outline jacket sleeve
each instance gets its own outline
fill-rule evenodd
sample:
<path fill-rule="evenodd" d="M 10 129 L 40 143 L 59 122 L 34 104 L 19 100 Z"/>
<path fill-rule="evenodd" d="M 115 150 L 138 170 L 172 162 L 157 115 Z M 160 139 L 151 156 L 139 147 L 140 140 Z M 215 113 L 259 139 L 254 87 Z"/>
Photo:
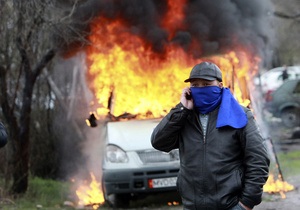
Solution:
<path fill-rule="evenodd" d="M 189 114 L 193 111 L 186 108 L 180 103 L 176 106 L 177 107 L 171 109 L 171 110 L 162 120 L 156 127 L 153 132 L 151 136 L 151 142 L 153 147 L 158 150 L 168 152 L 174 149 L 178 148 L 179 139 L 181 138 L 181 130 L 185 123 Z"/>
<path fill-rule="evenodd" d="M 7 133 L 5 128 L 4 126 L 0 121 L 0 147 L 4 147 L 6 145 L 7 141 Z"/>
<path fill-rule="evenodd" d="M 269 161 L 268 153 L 266 147 L 265 141 L 262 137 L 258 127 L 251 111 L 249 110 L 245 112 L 247 112 L 248 122 L 246 126 L 243 130 L 242 138 L 242 142 L 244 150 L 244 163 L 245 167 L 244 186 L 240 199 L 243 204 L 251 208 L 257 205 L 261 202 L 263 190 L 263 186 L 266 182 L 268 177 L 270 160 Z"/>

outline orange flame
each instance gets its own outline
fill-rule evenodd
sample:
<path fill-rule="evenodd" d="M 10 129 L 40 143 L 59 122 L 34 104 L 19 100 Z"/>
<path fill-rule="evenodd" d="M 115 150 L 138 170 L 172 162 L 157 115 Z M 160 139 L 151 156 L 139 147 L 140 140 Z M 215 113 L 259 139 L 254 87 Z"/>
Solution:
<path fill-rule="evenodd" d="M 76 194 L 79 200 L 78 205 L 83 205 L 85 206 L 90 205 L 94 208 L 92 209 L 98 209 L 99 205 L 104 203 L 104 198 L 103 193 L 101 190 L 101 185 L 96 179 L 92 172 L 90 175 L 91 175 L 92 180 L 89 185 L 85 183 L 79 186 L 80 187 L 76 190 Z"/>
<path fill-rule="evenodd" d="M 191 68 L 196 64 L 204 60 L 209 60 L 214 62 L 219 65 L 223 72 L 224 85 L 230 88 L 239 102 L 246 106 L 250 103 L 250 98 L 247 84 L 251 77 L 257 70 L 259 58 L 250 57 L 250 54 L 240 46 L 232 51 L 220 55 L 199 59 L 194 58 L 177 45 L 171 42 L 165 43 L 164 54 L 153 52 L 149 43 L 137 35 L 130 32 L 130 27 L 120 19 L 110 20 L 103 17 L 98 17 L 91 24 L 91 34 L 89 37 L 91 44 L 86 51 L 89 68 L 88 76 L 90 81 L 90 87 L 93 91 L 95 96 L 95 101 L 92 102 L 93 110 L 99 119 L 105 116 L 109 113 L 118 116 L 128 112 L 141 118 L 158 117 L 164 116 L 174 105 L 178 103 L 182 89 L 188 85 L 182 81 L 189 76 Z M 181 0 L 175 3 L 170 0 L 168 2 L 168 11 L 161 22 L 161 24 L 169 34 L 168 40 L 172 40 L 176 30 L 183 28 L 184 6 L 187 0 Z M 195 44 L 192 48 L 201 51 L 199 44 Z"/>
<path fill-rule="evenodd" d="M 183 24 L 184 14 L 184 6 L 186 2 L 186 0 L 178 0 L 174 5 L 174 1 L 170 0 L 168 2 L 168 6 L 169 8 L 164 18 L 162 23 L 163 27 L 169 31 L 169 35 L 168 39 L 171 40 L 174 36 L 177 29 L 184 28 Z"/>
<path fill-rule="evenodd" d="M 176 206 L 180 205 L 180 203 L 176 201 L 172 201 L 174 202 L 168 202 L 167 205 L 170 206 Z"/>
<path fill-rule="evenodd" d="M 277 177 L 280 178 L 276 180 L 275 181 L 273 173 L 272 175 L 271 173 L 268 179 L 266 184 L 264 185 L 263 190 L 264 192 L 271 193 L 280 193 L 282 199 L 286 198 L 285 192 L 291 191 L 295 189 L 293 185 L 290 184 L 285 181 L 282 181 L 281 177 Z"/>
<path fill-rule="evenodd" d="M 165 59 L 159 54 L 152 52 L 145 41 L 139 37 L 128 32 L 125 25 L 119 20 L 109 21 L 100 17 L 92 23 L 92 32 L 90 37 L 91 45 L 87 50 L 87 59 L 90 65 L 88 75 L 91 81 L 90 85 L 96 98 L 95 106 L 97 116 L 105 116 L 109 112 L 116 116 L 120 115 L 126 112 L 137 115 L 139 114 L 140 118 L 145 118 L 149 112 L 152 113 L 152 117 L 159 117 L 164 116 L 169 109 L 179 102 L 181 90 L 188 85 L 182 81 L 189 76 L 192 66 L 204 60 L 210 60 L 219 65 L 223 72 L 223 82 L 225 86 L 230 87 L 238 101 L 245 105 L 249 105 L 249 94 L 247 83 L 250 78 L 249 72 L 256 72 L 259 58 L 254 65 L 247 52 L 241 50 L 237 52 L 232 51 L 222 55 L 214 56 L 208 58 L 198 59 L 193 58 L 176 45 L 168 45 L 166 48 Z M 108 108 L 110 101 L 112 106 Z"/>

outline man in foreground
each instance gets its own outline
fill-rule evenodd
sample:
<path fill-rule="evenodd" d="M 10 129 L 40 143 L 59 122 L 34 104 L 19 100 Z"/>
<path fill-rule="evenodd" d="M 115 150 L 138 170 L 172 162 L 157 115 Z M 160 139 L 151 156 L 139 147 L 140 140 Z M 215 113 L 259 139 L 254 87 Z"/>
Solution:
<path fill-rule="evenodd" d="M 154 130 L 151 137 L 151 142 L 154 148 L 163 151 L 168 152 L 179 147 L 180 157 L 180 170 L 178 175 L 177 184 L 178 189 L 181 196 L 184 209 L 189 210 L 199 209 L 214 210 L 233 210 L 244 209 L 249 210 L 261 202 L 263 190 L 263 186 L 268 178 L 269 160 L 266 148 L 264 142 L 254 118 L 252 112 L 248 109 L 239 105 L 232 95 L 229 89 L 223 87 L 222 78 L 222 74 L 218 66 L 209 62 L 203 62 L 193 67 L 189 78 L 184 81 L 190 83 L 190 87 L 184 88 L 181 95 L 180 103 L 167 114 L 157 126 Z"/>

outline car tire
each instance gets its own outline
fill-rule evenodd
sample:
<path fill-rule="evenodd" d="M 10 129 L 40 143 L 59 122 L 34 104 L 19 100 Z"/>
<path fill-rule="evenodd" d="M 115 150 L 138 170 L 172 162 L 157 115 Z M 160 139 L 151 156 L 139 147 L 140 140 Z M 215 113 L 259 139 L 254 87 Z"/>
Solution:
<path fill-rule="evenodd" d="M 299 109 L 293 108 L 287 108 L 289 109 L 284 109 L 281 113 L 281 118 L 283 125 L 289 128 L 296 127 L 300 125 L 300 122 Z"/>
<path fill-rule="evenodd" d="M 130 194 L 113 194 L 109 195 L 107 199 L 109 204 L 111 204 L 109 205 L 115 209 L 116 208 L 128 208 L 130 204 L 130 200 L 131 198 Z"/>

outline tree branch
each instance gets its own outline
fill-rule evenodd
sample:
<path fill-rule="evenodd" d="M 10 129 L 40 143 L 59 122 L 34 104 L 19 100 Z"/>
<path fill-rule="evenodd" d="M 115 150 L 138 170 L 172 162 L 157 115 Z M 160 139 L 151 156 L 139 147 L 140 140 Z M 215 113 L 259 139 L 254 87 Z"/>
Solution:
<path fill-rule="evenodd" d="M 300 17 L 300 14 L 293 15 L 289 15 L 282 12 L 276 11 L 274 13 L 275 16 L 286 19 L 295 19 Z"/>
<path fill-rule="evenodd" d="M 46 65 L 52 60 L 55 55 L 55 51 L 52 49 L 50 50 L 45 54 L 41 60 L 34 69 L 33 71 L 34 77 L 34 78 L 38 77 L 41 73 L 41 72 Z"/>
<path fill-rule="evenodd" d="M 28 57 L 26 51 L 24 47 L 20 36 L 18 36 L 16 40 L 17 47 L 20 53 L 21 58 L 22 60 L 21 65 L 22 63 L 22 68 L 23 68 L 26 74 L 31 73 L 30 70 L 31 69 L 30 66 L 29 58 Z"/>

